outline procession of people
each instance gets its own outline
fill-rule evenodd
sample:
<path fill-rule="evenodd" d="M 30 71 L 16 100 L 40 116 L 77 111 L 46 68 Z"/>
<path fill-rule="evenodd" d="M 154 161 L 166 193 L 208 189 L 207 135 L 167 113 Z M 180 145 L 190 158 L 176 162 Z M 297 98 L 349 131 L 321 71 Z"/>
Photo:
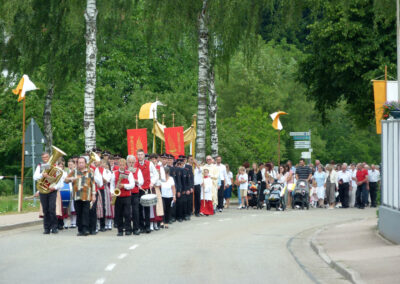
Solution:
<path fill-rule="evenodd" d="M 224 193 L 226 188 L 231 190 L 232 180 L 232 173 L 228 174 L 219 156 L 214 160 L 211 156 L 207 156 L 207 164 L 200 164 L 191 155 L 187 157 L 182 155 L 175 157 L 169 154 L 152 154 L 148 155 L 140 148 L 135 155 L 128 155 L 125 159 L 106 151 L 94 149 L 89 153 L 79 156 L 70 157 L 66 169 L 64 158 L 60 157 L 53 165 L 49 164 L 50 154 L 45 151 L 42 155 L 42 162 L 37 166 L 34 176 L 35 181 L 44 180 L 48 185 L 48 191 L 44 192 L 39 191 L 35 194 L 40 196 L 41 205 L 40 214 L 44 221 L 44 234 L 56 234 L 60 230 L 78 227 L 77 236 L 93 235 L 116 228 L 118 236 L 146 233 L 168 228 L 174 222 L 190 221 L 192 217 L 208 216 L 222 211 L 224 207 Z M 62 171 L 58 180 L 54 182 L 55 177 L 50 175 L 47 170 L 54 167 Z"/>
<path fill-rule="evenodd" d="M 128 155 L 125 159 L 106 151 L 95 149 L 89 153 L 69 158 L 66 169 L 64 158 L 60 157 L 52 166 L 48 152 L 42 153 L 42 162 L 38 165 L 34 174 L 34 179 L 48 182 L 48 192 L 38 192 L 41 204 L 40 214 L 43 218 L 44 234 L 56 234 L 60 230 L 78 227 L 77 236 L 93 235 L 117 228 L 117 236 L 142 234 L 169 228 L 174 222 L 190 221 L 192 217 L 209 216 L 230 207 L 230 199 L 235 185 L 239 202 L 238 209 L 259 208 L 266 206 L 265 192 L 275 183 L 282 184 L 286 206 L 294 205 L 293 192 L 297 180 L 306 180 L 309 185 L 309 201 L 312 207 L 341 208 L 355 207 L 364 208 L 369 204 L 375 208 L 380 173 L 374 164 L 370 167 L 365 164 L 351 165 L 350 170 L 346 163 L 336 165 L 333 161 L 324 167 L 316 159 L 316 165 L 306 165 L 302 158 L 295 168 L 290 161 L 276 168 L 272 162 L 264 163 L 245 163 L 239 169 L 235 179 L 228 165 L 223 165 L 221 157 L 207 156 L 204 164 L 199 163 L 191 155 L 174 157 L 170 154 L 146 154 L 140 148 L 135 155 Z M 48 170 L 53 167 L 60 171 L 58 179 L 53 178 Z M 254 191 L 258 192 L 258 196 L 252 195 Z"/>

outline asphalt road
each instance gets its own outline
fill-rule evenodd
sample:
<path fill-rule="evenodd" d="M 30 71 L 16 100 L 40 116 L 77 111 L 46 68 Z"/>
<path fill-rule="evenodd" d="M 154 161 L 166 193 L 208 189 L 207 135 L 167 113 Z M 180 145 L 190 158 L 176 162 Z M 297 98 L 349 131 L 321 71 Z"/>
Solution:
<path fill-rule="evenodd" d="M 43 235 L 41 226 L 30 227 L 0 232 L 0 283 L 194 283 L 347 283 L 342 277 L 324 263 L 308 246 L 307 239 L 317 229 L 328 224 L 339 223 L 375 216 L 376 209 L 340 209 L 334 210 L 316 209 L 287 211 L 283 212 L 260 210 L 238 210 L 232 208 L 214 216 L 197 218 L 193 216 L 191 222 L 175 223 L 166 229 L 146 235 L 117 237 L 115 229 L 108 232 L 86 237 L 76 237 L 76 230 L 65 230 L 56 235 Z"/>

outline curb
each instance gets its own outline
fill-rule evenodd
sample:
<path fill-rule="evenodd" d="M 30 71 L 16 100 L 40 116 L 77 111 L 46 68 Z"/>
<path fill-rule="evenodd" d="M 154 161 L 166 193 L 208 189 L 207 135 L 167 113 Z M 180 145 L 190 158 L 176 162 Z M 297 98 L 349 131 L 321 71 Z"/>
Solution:
<path fill-rule="evenodd" d="M 43 220 L 36 220 L 38 221 L 33 221 L 21 223 L 10 225 L 0 226 L 0 232 L 5 231 L 21 228 L 33 226 L 38 225 L 43 223 Z"/>
<path fill-rule="evenodd" d="M 313 249 L 316 254 L 320 256 L 328 265 L 339 273 L 346 279 L 351 282 L 355 284 L 363 284 L 365 283 L 361 278 L 358 272 L 357 272 L 350 268 L 345 267 L 344 265 L 336 261 L 332 260 L 326 252 L 324 248 L 319 244 L 317 240 L 317 236 L 324 231 L 328 229 L 328 225 L 318 230 L 311 236 L 309 240 L 311 248 Z"/>

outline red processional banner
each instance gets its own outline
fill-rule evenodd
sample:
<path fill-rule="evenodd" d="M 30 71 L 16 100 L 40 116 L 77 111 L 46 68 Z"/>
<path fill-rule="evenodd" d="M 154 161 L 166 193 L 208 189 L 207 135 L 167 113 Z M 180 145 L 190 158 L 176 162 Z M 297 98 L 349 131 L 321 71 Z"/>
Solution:
<path fill-rule="evenodd" d="M 176 158 L 180 155 L 185 155 L 184 142 L 183 127 L 182 126 L 178 127 L 164 128 L 165 145 L 166 153 L 172 155 Z"/>
<path fill-rule="evenodd" d="M 137 150 L 142 149 L 146 154 L 147 152 L 147 129 L 145 128 L 143 129 L 127 129 L 127 137 L 128 155 L 135 155 L 136 157 L 137 151 Z"/>

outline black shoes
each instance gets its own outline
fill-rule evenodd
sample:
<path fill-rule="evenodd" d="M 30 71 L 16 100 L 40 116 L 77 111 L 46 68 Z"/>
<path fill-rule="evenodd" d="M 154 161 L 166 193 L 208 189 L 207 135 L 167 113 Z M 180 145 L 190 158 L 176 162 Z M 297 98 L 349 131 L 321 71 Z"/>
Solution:
<path fill-rule="evenodd" d="M 89 232 L 88 231 L 84 231 L 82 232 L 78 232 L 77 236 L 88 236 L 89 234 Z"/>
<path fill-rule="evenodd" d="M 53 228 L 51 231 L 52 234 L 57 234 L 58 233 L 58 229 L 57 228 Z"/>
<path fill-rule="evenodd" d="M 105 232 L 107 230 L 104 228 L 100 228 L 101 233 L 102 232 Z"/>
<path fill-rule="evenodd" d="M 198 214 L 195 214 L 196 217 L 200 217 L 200 214 L 196 213 Z"/>
<path fill-rule="evenodd" d="M 125 234 L 127 236 L 132 235 L 132 232 L 130 231 L 126 231 Z"/>
<path fill-rule="evenodd" d="M 180 222 L 184 221 L 181 219 L 176 220 L 179 222 Z"/>
<path fill-rule="evenodd" d="M 141 232 L 139 228 L 138 230 L 136 230 L 132 233 L 135 235 L 140 235 Z"/>
<path fill-rule="evenodd" d="M 146 228 L 146 232 L 147 234 L 151 233 L 151 232 L 150 228 Z"/>
<path fill-rule="evenodd" d="M 43 233 L 44 234 L 50 234 L 50 230 L 49 229 L 45 229 Z"/>
<path fill-rule="evenodd" d="M 119 232 L 118 231 L 117 236 L 123 236 L 123 232 Z"/>

